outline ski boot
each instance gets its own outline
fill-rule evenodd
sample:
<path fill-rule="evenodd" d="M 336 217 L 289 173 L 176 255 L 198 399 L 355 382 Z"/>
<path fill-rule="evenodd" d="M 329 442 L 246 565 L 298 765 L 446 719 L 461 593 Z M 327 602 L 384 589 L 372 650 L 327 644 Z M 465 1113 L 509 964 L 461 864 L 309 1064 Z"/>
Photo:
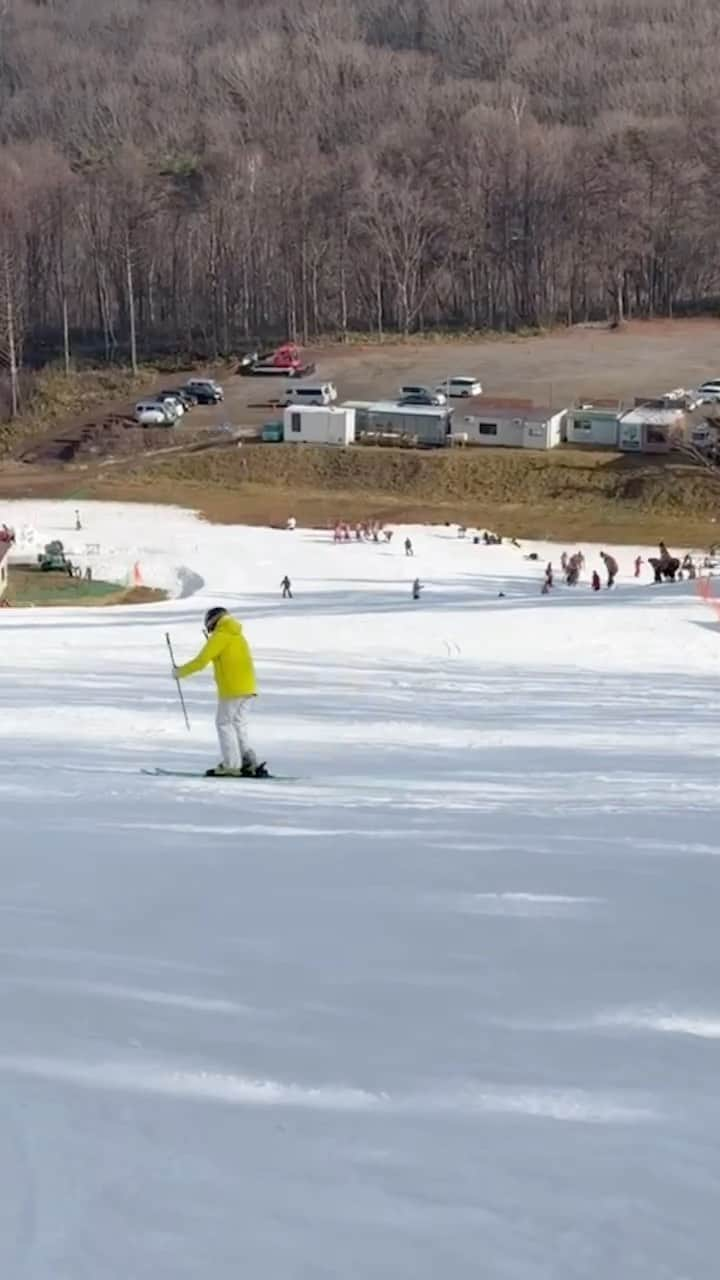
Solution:
<path fill-rule="evenodd" d="M 240 771 L 240 776 L 248 778 L 265 778 L 269 776 L 268 770 L 265 762 L 257 763 L 255 757 L 248 756 L 243 761 L 242 767 Z"/>
<path fill-rule="evenodd" d="M 241 770 L 233 769 L 221 762 L 216 766 L 205 771 L 205 777 L 237 777 L 241 776 Z"/>

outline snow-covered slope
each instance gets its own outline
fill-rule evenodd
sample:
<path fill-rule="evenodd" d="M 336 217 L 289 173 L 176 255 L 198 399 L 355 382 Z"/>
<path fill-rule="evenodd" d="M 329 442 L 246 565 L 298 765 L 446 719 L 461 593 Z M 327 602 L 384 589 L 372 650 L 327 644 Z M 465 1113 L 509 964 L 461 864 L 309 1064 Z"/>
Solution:
<path fill-rule="evenodd" d="M 327 533 L 212 527 L 179 510 L 83 504 L 81 534 L 64 504 L 5 503 L 0 517 L 64 540 L 101 572 L 125 576 L 137 562 L 146 581 L 168 587 L 178 598 L 143 608 L 0 612 L 0 1276 L 21 1280 L 486 1280 L 715 1280 L 719 1176 L 720 944 L 718 620 L 689 583 L 657 588 L 631 577 L 634 550 L 621 549 L 619 587 L 595 596 L 586 584 L 540 596 L 543 563 L 562 548 L 484 548 L 447 529 L 410 529 L 416 556 L 404 557 L 400 530 L 390 545 L 333 545 Z M 144 777 L 146 765 L 199 769 L 215 761 L 212 678 L 206 674 L 185 685 L 193 733 L 186 733 L 168 671 L 165 630 L 183 660 L 199 648 L 203 610 L 214 602 L 238 612 L 254 650 L 262 692 L 251 717 L 255 744 L 274 769 L 297 780 L 264 784 Z M 288 572 L 296 598 L 283 603 L 278 583 Z M 416 574 L 426 587 L 418 604 L 409 595 Z M 591 570 L 601 548 L 584 548 Z"/>

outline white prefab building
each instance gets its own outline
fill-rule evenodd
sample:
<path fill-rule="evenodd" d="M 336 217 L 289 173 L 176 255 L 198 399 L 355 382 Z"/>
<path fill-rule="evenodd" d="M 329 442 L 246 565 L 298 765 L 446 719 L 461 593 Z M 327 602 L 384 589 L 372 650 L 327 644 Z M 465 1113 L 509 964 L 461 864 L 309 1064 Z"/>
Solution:
<path fill-rule="evenodd" d="M 555 410 L 534 406 L 521 407 L 503 406 L 482 408 L 478 405 L 471 414 L 463 414 L 455 427 L 468 435 L 468 444 L 485 446 L 550 450 L 561 443 L 566 410 Z"/>
<path fill-rule="evenodd" d="M 677 444 L 684 440 L 687 419 L 684 411 L 679 408 L 658 407 L 648 404 L 633 409 L 621 415 L 619 422 L 619 447 L 621 451 L 649 453 L 667 453 Z"/>
<path fill-rule="evenodd" d="M 355 443 L 355 409 L 346 407 L 295 405 L 285 408 L 283 417 L 284 431 L 284 442 L 289 443 L 304 443 L 345 446 Z"/>
<path fill-rule="evenodd" d="M 619 433 L 618 421 L 622 408 L 621 403 L 593 402 L 580 402 L 568 412 L 566 423 L 566 439 L 569 444 L 578 445 L 590 445 L 609 448 L 617 448 Z"/>

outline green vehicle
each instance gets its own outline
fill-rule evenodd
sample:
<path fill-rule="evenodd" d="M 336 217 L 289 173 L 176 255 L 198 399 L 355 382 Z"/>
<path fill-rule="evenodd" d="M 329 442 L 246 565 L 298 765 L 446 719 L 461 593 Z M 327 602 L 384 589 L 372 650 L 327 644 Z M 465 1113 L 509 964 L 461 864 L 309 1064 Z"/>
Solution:
<path fill-rule="evenodd" d="M 63 543 L 58 540 L 54 540 L 45 545 L 43 552 L 38 555 L 38 562 L 39 566 L 42 571 L 60 571 L 67 572 L 69 563 L 64 551 Z"/>
<path fill-rule="evenodd" d="M 284 425 L 282 421 L 272 421 L 263 425 L 261 435 L 262 441 L 268 443 L 281 443 L 284 439 Z"/>

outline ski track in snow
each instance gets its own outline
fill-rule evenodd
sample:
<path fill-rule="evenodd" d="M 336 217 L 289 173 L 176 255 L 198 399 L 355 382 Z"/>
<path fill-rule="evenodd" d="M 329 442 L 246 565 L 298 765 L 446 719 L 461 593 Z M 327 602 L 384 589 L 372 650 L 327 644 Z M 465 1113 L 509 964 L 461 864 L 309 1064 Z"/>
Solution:
<path fill-rule="evenodd" d="M 563 549 L 539 544 L 536 565 L 512 547 L 475 547 L 446 528 L 411 528 L 416 557 L 406 563 L 399 530 L 391 547 L 334 546 L 325 533 L 214 527 L 183 510 L 82 503 L 83 534 L 73 532 L 73 503 L 4 503 L 1 518 L 63 540 L 81 557 L 87 537 L 95 570 L 126 577 L 139 562 L 145 580 L 175 597 L 143 608 L 0 611 L 0 1126 L 0 1277 L 17 1280 L 425 1280 L 466 1280 L 715 1280 L 720 1153 L 718 902 L 720 898 L 718 625 L 690 582 L 657 589 L 630 579 L 636 548 L 621 548 L 618 590 L 539 593 L 544 563 Z M 256 655 L 261 694 L 251 716 L 253 737 L 273 768 L 295 780 L 261 785 L 142 775 L 148 765 L 199 771 L 217 758 L 210 676 L 185 683 L 192 733 L 185 732 L 167 666 L 165 630 L 183 660 L 200 647 L 202 613 L 212 602 L 238 611 Z M 282 603 L 278 582 L 288 572 L 296 599 Z M 409 599 L 416 573 L 426 586 L 420 604 Z M 601 548 L 584 547 L 591 571 Z"/>

